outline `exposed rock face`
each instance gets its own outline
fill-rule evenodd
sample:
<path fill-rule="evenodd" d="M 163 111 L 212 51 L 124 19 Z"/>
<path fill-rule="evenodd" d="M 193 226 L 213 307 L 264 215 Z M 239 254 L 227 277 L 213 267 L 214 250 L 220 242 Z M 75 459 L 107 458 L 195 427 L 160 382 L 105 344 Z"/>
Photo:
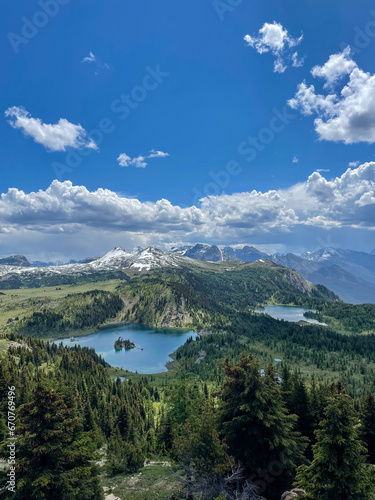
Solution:
<path fill-rule="evenodd" d="M 306 494 L 306 493 L 307 492 L 301 489 L 293 489 L 293 490 L 283 493 L 281 500 L 294 500 L 302 497 L 300 496 Z"/>
<path fill-rule="evenodd" d="M 12 256 L 0 259 L 0 265 L 5 265 L 23 267 L 32 267 L 32 264 L 28 261 L 26 257 L 22 255 L 12 255 Z"/>

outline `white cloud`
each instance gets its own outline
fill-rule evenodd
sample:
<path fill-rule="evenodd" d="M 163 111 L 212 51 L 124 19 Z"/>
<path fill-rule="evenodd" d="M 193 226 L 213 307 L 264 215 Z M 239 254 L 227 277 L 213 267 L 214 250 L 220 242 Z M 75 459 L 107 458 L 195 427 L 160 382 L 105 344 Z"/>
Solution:
<path fill-rule="evenodd" d="M 320 173 L 321 172 L 326 172 L 324 173 L 330 172 L 330 169 L 315 169 L 317 170 L 315 171 Z"/>
<path fill-rule="evenodd" d="M 313 85 L 308 86 L 305 82 L 299 84 L 296 95 L 287 103 L 294 109 L 299 109 L 303 115 L 317 115 L 314 121 L 315 129 L 319 136 L 319 139 L 350 144 L 362 142 L 375 143 L 375 76 L 360 69 L 349 57 L 350 52 L 346 48 L 342 53 L 331 56 L 325 65 L 313 67 L 313 76 L 323 77 L 326 81 L 324 88 L 329 89 L 327 95 L 317 94 Z M 345 74 L 348 78 L 347 83 L 339 90 L 332 89 Z"/>
<path fill-rule="evenodd" d="M 124 153 L 120 154 L 117 160 L 120 166 L 123 167 L 134 166 L 137 168 L 144 168 L 149 164 L 144 160 L 152 158 L 164 158 L 169 156 L 168 153 L 152 149 L 149 153 L 149 155 L 145 156 L 140 155 L 134 158 L 129 157 L 128 155 Z"/>
<path fill-rule="evenodd" d="M 358 161 L 352 161 L 348 163 L 348 166 L 350 167 L 357 168 L 355 167 L 359 166 L 360 162 Z"/>
<path fill-rule="evenodd" d="M 168 157 L 169 155 L 168 153 L 152 149 L 149 154 L 148 158 L 159 158 Z"/>
<path fill-rule="evenodd" d="M 145 157 L 141 156 L 141 155 L 137 157 L 133 158 L 130 157 L 124 153 L 121 153 L 117 159 L 118 162 L 121 167 L 135 166 L 137 168 L 144 168 L 148 165 L 145 161 Z"/>
<path fill-rule="evenodd" d="M 299 161 L 298 157 L 296 156 L 294 156 L 292 160 L 293 163 L 298 163 Z"/>
<path fill-rule="evenodd" d="M 340 79 L 344 76 L 348 75 L 358 66 L 351 58 L 351 51 L 350 47 L 346 47 L 341 53 L 331 55 L 326 63 L 322 66 L 318 65 L 312 68 L 311 73 L 314 77 L 319 77 L 325 79 L 326 83 L 324 84 L 324 88 L 329 88 L 337 84 Z"/>
<path fill-rule="evenodd" d="M 302 67 L 304 63 L 305 58 L 303 57 L 299 57 L 298 52 L 294 52 L 292 55 L 292 66 L 295 67 Z"/>
<path fill-rule="evenodd" d="M 89 54 L 89 56 L 84 57 L 82 61 L 83 62 L 92 63 L 97 61 L 95 60 L 97 60 L 95 55 L 90 51 Z"/>
<path fill-rule="evenodd" d="M 82 233 L 91 241 L 95 241 L 94 233 L 104 252 L 109 241 L 116 243 L 125 238 L 134 238 L 132 245 L 176 241 L 209 241 L 218 243 L 255 242 L 290 245 L 294 244 L 315 245 L 318 237 L 325 239 L 327 230 L 336 230 L 335 242 L 339 235 L 349 231 L 353 240 L 353 230 L 360 230 L 362 241 L 371 240 L 375 226 L 375 161 L 347 171 L 339 177 L 328 180 L 318 172 L 312 173 L 306 181 L 292 186 L 288 189 L 272 190 L 266 192 L 252 191 L 201 198 L 199 207 L 191 206 L 183 208 L 164 199 L 154 202 L 142 202 L 105 189 L 90 191 L 85 186 L 75 186 L 69 181 L 61 182 L 55 181 L 45 190 L 29 193 L 13 188 L 0 196 L 0 244 L 4 249 L 8 242 L 22 241 L 25 249 L 32 234 L 55 236 L 48 245 L 56 244 L 55 237 L 62 241 L 72 241 L 76 236 L 76 247 L 82 239 Z M 101 236 L 101 232 L 106 235 L 105 242 Z M 21 250 L 13 247 L 13 253 Z M 95 248 L 95 255 L 100 252 Z"/>
<path fill-rule="evenodd" d="M 275 57 L 274 68 L 274 72 L 283 73 L 287 68 L 288 63 L 290 60 L 295 68 L 303 65 L 303 59 L 298 57 L 298 52 L 295 51 L 291 52 L 291 49 L 299 45 L 303 38 L 303 34 L 298 38 L 291 37 L 286 29 L 281 24 L 274 21 L 273 23 L 265 23 L 259 31 L 257 35 L 252 36 L 247 34 L 244 38 L 245 42 L 256 50 L 260 54 L 271 52 Z"/>
<path fill-rule="evenodd" d="M 5 116 L 9 118 L 9 123 L 13 128 L 22 130 L 26 136 L 32 137 L 34 141 L 42 145 L 49 151 L 66 151 L 67 146 L 76 149 L 90 148 L 98 150 L 98 148 L 94 141 L 88 137 L 84 128 L 79 124 L 74 124 L 65 119 L 61 118 L 56 124 L 43 124 L 40 118 L 34 118 L 22 107 L 12 106 L 5 111 Z"/>

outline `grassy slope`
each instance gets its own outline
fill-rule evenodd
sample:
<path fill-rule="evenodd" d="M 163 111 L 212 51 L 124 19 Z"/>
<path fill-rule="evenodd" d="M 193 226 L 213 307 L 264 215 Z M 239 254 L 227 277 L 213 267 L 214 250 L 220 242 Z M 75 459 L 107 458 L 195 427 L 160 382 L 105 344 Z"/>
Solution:
<path fill-rule="evenodd" d="M 12 324 L 21 323 L 24 318 L 28 318 L 36 311 L 40 311 L 45 308 L 52 309 L 60 307 L 65 302 L 67 295 L 82 294 L 96 290 L 100 290 L 106 292 L 114 292 L 120 282 L 118 279 L 97 283 L 90 283 L 82 285 L 65 285 L 57 287 L 46 287 L 38 289 L 28 289 L 24 288 L 13 290 L 6 290 L 0 297 L 0 331 L 3 330 L 8 321 L 18 317 L 20 321 L 15 322 Z M 87 329 L 86 333 L 95 331 L 99 325 L 93 325 Z M 55 332 L 51 331 L 49 338 L 56 338 Z M 41 336 L 47 337 L 44 332 L 41 332 Z"/>

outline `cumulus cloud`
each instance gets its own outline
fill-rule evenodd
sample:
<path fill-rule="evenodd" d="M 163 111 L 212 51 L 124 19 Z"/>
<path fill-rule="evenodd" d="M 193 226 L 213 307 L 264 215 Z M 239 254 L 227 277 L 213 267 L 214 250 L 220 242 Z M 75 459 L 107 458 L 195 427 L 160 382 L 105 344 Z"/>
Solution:
<path fill-rule="evenodd" d="M 203 197 L 199 206 L 180 207 L 165 199 L 154 202 L 142 202 L 137 199 L 126 197 L 107 189 L 89 190 L 83 186 L 75 186 L 69 181 L 61 182 L 55 181 L 45 190 L 29 193 L 13 188 L 0 196 L 0 244 L 5 246 L 7 241 L 14 241 L 16 237 L 26 242 L 30 234 L 56 235 L 59 240 L 80 242 L 83 233 L 94 242 L 94 232 L 103 247 L 101 232 L 106 235 L 106 242 L 132 237 L 134 244 L 162 243 L 173 241 L 209 241 L 218 243 L 249 242 L 259 241 L 265 243 L 284 244 L 303 239 L 305 245 L 313 233 L 315 239 L 324 235 L 327 230 L 344 231 L 362 230 L 362 234 L 370 234 L 375 228 L 375 162 L 370 162 L 353 169 L 349 168 L 341 176 L 328 180 L 319 172 L 312 173 L 306 181 L 284 189 L 261 192 L 256 190 L 226 195 Z M 96 255 L 100 252 L 96 248 L 91 253 Z"/>
<path fill-rule="evenodd" d="M 137 168 L 144 168 L 148 165 L 145 161 L 145 157 L 141 156 L 140 156 L 133 158 L 130 157 L 124 153 L 121 153 L 117 159 L 118 162 L 121 167 L 135 166 Z"/>
<path fill-rule="evenodd" d="M 137 168 L 144 168 L 149 164 L 144 160 L 154 158 L 164 158 L 169 156 L 168 153 L 152 149 L 147 156 L 140 155 L 137 157 L 132 158 L 125 153 L 120 154 L 117 160 L 120 166 L 123 167 L 135 166 Z"/>
<path fill-rule="evenodd" d="M 300 110 L 302 114 L 307 116 L 316 115 L 314 122 L 315 128 L 320 140 L 339 142 L 350 144 L 363 142 L 370 143 L 375 143 L 375 76 L 360 69 L 350 57 L 350 49 L 345 49 L 342 53 L 331 55 L 327 63 L 322 66 L 315 66 L 312 70 L 312 76 L 325 79 L 324 89 L 327 89 L 327 94 L 320 94 L 316 92 L 314 85 L 308 86 L 305 81 L 300 84 L 294 97 L 287 102 L 291 108 Z M 347 81 L 341 88 L 337 88 L 340 80 L 346 77 Z"/>
<path fill-rule="evenodd" d="M 294 156 L 292 160 L 293 163 L 298 163 L 299 161 L 298 157 L 296 156 Z"/>
<path fill-rule="evenodd" d="M 314 77 L 319 77 L 325 79 L 326 81 L 323 88 L 329 88 L 335 85 L 342 77 L 350 74 L 358 65 L 351 59 L 351 51 L 350 47 L 346 47 L 341 53 L 331 55 L 326 63 L 322 66 L 318 65 L 312 68 L 311 73 Z"/>
<path fill-rule="evenodd" d="M 66 151 L 67 146 L 76 149 L 82 149 L 86 148 L 98 150 L 98 148 L 94 141 L 88 137 L 87 133 L 83 127 L 79 124 L 74 124 L 65 119 L 61 118 L 56 124 L 46 124 L 42 122 L 40 118 L 34 118 L 22 107 L 12 106 L 5 111 L 5 115 L 9 120 L 10 125 L 15 129 L 21 129 L 25 135 L 33 138 L 35 142 L 43 145 L 47 150 L 52 152 L 57 151 Z"/>
<path fill-rule="evenodd" d="M 303 58 L 299 57 L 298 52 L 294 51 L 292 53 L 291 49 L 299 45 L 303 38 L 303 34 L 298 38 L 291 37 L 286 29 L 281 24 L 274 21 L 273 23 L 265 23 L 259 31 L 257 35 L 245 35 L 244 39 L 247 44 L 261 54 L 270 52 L 275 56 L 274 67 L 274 72 L 283 73 L 287 68 L 288 63 L 291 62 L 294 67 L 298 67 L 303 65 Z"/>
<path fill-rule="evenodd" d="M 354 167 L 354 168 L 358 166 L 361 163 L 358 161 L 352 161 L 348 163 L 349 168 L 350 167 Z"/>

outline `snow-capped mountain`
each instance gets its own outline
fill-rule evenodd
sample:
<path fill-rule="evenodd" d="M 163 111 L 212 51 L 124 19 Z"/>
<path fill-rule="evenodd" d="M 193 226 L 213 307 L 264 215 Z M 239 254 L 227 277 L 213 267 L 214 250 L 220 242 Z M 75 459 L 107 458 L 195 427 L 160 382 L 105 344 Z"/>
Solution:
<path fill-rule="evenodd" d="M 370 253 L 342 249 L 330 247 L 323 248 L 315 252 L 308 252 L 302 255 L 303 258 L 312 261 L 322 263 L 328 265 L 335 265 L 340 267 L 346 271 L 364 280 L 369 281 L 375 284 L 375 256 Z"/>
<path fill-rule="evenodd" d="M 213 262 L 231 260 L 230 255 L 225 252 L 215 245 L 201 244 L 196 244 L 195 246 L 191 245 L 172 249 L 172 252 L 177 254 L 196 259 Z"/>
<path fill-rule="evenodd" d="M 172 248 L 172 252 L 192 258 L 206 261 L 215 262 L 233 260 L 239 260 L 247 262 L 252 262 L 260 259 L 261 258 L 270 258 L 267 254 L 259 250 L 252 246 L 245 245 L 241 247 L 233 246 L 226 246 L 222 248 L 216 245 L 200 244 Z"/>
<path fill-rule="evenodd" d="M 151 247 L 139 251 L 134 253 L 127 253 L 122 247 L 116 247 L 100 258 L 96 258 L 87 262 L 44 267 L 26 267 L 10 265 L 0 265 L 0 287 L 4 288 L 5 281 L 9 283 L 9 287 L 37 280 L 43 280 L 49 283 L 55 284 L 55 278 L 60 277 L 75 277 L 91 275 L 98 275 L 110 272 L 128 271 L 139 272 L 149 271 L 153 269 L 172 267 L 177 267 L 183 265 L 197 265 L 197 261 L 178 255 Z M 51 278 L 50 282 L 47 278 Z"/>
<path fill-rule="evenodd" d="M 332 290 L 346 301 L 354 303 L 375 302 L 375 256 L 369 253 L 333 248 L 324 248 L 314 252 L 308 252 L 302 255 L 291 254 L 281 255 L 269 255 L 252 246 L 244 245 L 227 246 L 222 248 L 216 245 L 196 244 L 172 249 L 170 252 L 151 247 L 144 249 L 137 247 L 130 253 L 120 247 L 116 247 L 101 257 L 87 259 L 83 262 L 43 267 L 32 266 L 24 256 L 15 256 L 0 260 L 0 288 L 16 288 L 20 286 L 43 286 L 82 281 L 105 279 L 109 277 L 126 278 L 125 273 L 140 273 L 163 268 L 177 268 L 181 266 L 201 266 L 204 262 L 239 261 L 251 262 L 267 259 L 285 267 L 295 270 L 312 283 L 324 285 Z"/>
<path fill-rule="evenodd" d="M 323 248 L 315 252 L 307 252 L 301 256 L 291 253 L 284 255 L 277 254 L 269 255 L 252 246 L 244 245 L 235 245 L 222 248 L 215 245 L 198 244 L 193 246 L 188 246 L 172 249 L 172 251 L 181 255 L 186 255 L 192 258 L 215 262 L 225 260 L 239 260 L 247 262 L 251 262 L 261 259 L 268 259 L 280 265 L 296 270 L 306 279 L 316 284 L 322 284 L 335 292 L 347 302 L 359 303 L 368 302 L 375 303 L 375 255 L 363 252 L 358 252 L 336 248 Z"/>

